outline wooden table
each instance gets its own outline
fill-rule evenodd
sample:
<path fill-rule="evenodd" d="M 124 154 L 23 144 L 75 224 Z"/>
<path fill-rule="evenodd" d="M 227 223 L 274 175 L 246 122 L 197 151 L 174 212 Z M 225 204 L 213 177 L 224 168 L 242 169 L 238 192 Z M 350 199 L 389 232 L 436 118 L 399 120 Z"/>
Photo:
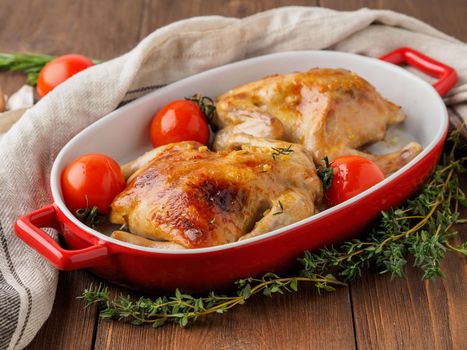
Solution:
<path fill-rule="evenodd" d="M 271 298 L 258 297 L 226 315 L 213 315 L 186 330 L 172 325 L 159 329 L 136 327 L 117 322 L 99 320 L 95 308 L 83 309 L 83 302 L 74 298 L 92 282 L 98 282 L 97 278 L 84 271 L 61 273 L 53 313 L 28 349 L 157 349 L 161 348 L 226 349 L 269 348 L 360 349 L 458 349 L 465 348 L 467 342 L 466 265 L 462 257 L 448 254 L 444 264 L 445 278 L 432 282 L 421 282 L 420 273 L 407 266 L 407 279 L 391 279 L 369 271 L 347 288 L 340 288 L 337 292 L 319 296 L 305 287 L 297 294 Z M 393 9 L 419 18 L 460 39 L 467 41 L 466 0 L 419 0 L 415 1 L 315 0 L 260 0 L 252 1 L 152 0 L 116 1 L 108 0 L 52 1 L 0 0 L 0 51 L 26 51 L 60 54 L 75 52 L 102 59 L 108 59 L 124 53 L 155 29 L 173 21 L 193 16 L 214 14 L 241 17 L 271 8 L 286 5 L 312 5 L 347 10 L 365 7 Z M 1 74 L 0 84 L 9 94 L 24 82 L 19 74 Z"/>

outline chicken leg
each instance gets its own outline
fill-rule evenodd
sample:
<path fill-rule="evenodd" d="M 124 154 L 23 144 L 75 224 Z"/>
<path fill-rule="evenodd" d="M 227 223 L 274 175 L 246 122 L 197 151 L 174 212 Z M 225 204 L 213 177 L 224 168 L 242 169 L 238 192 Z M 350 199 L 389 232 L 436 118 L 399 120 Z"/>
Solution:
<path fill-rule="evenodd" d="M 322 184 L 318 176 L 310 153 L 301 146 L 282 141 L 261 139 L 246 135 L 242 144 L 232 145 L 237 150 L 214 152 L 196 142 L 182 142 L 162 146 L 142 156 L 126 166 L 127 186 L 114 200 L 111 205 L 110 221 L 115 224 L 125 224 L 132 234 L 115 231 L 113 237 L 121 240 L 133 242 L 148 246 L 198 248 L 234 242 L 248 233 L 255 235 L 276 229 L 315 214 L 317 205 L 322 199 Z M 150 243 L 147 239 L 163 242 Z M 276 211 L 278 205 L 283 207 L 281 211 Z"/>
<path fill-rule="evenodd" d="M 361 151 L 362 147 L 384 139 L 388 125 L 402 122 L 406 117 L 397 105 L 384 99 L 369 83 L 354 73 L 341 69 L 313 69 L 308 72 L 276 75 L 238 87 L 219 97 L 216 104 L 217 114 L 214 120 L 219 129 L 213 145 L 216 150 L 227 149 L 232 143 L 229 139 L 240 133 L 265 138 L 278 139 L 303 145 L 308 151 L 312 152 L 315 163 L 320 162 L 325 155 L 331 160 L 339 156 L 351 154 L 359 154 L 375 161 L 386 174 L 396 170 L 412 160 L 421 150 L 421 146 L 415 143 L 407 145 L 398 152 L 386 155 L 376 155 Z"/>

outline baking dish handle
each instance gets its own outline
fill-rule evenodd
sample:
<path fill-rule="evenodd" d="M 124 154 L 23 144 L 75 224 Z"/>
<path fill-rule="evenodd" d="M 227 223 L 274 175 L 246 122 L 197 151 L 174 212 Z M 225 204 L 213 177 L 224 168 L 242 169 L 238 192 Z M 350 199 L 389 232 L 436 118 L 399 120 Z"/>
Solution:
<path fill-rule="evenodd" d="M 433 85 L 436 91 L 442 96 L 448 93 L 457 81 L 457 74 L 453 68 L 435 60 L 417 51 L 410 48 L 402 47 L 380 57 L 381 60 L 398 65 L 407 64 L 412 66 L 431 76 L 438 78 L 438 79 Z"/>
<path fill-rule="evenodd" d="M 49 205 L 18 218 L 14 226 L 16 234 L 25 242 L 48 260 L 53 265 L 59 269 L 64 270 L 71 270 L 89 267 L 108 255 L 108 250 L 104 241 L 98 241 L 96 244 L 86 248 L 77 250 L 68 250 L 63 248 L 43 230 L 40 228 L 49 227 L 54 228 L 61 233 L 56 215 L 57 213 L 54 205 Z"/>

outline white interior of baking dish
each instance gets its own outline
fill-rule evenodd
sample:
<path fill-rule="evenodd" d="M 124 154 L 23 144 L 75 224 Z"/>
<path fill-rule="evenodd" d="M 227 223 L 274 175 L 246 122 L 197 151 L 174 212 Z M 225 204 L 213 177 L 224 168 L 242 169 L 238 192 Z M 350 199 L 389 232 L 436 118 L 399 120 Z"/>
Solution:
<path fill-rule="evenodd" d="M 141 250 L 172 254 L 189 254 L 217 250 L 247 244 L 253 241 L 260 240 L 325 215 L 330 215 L 341 207 L 362 199 L 371 191 L 376 191 L 383 185 L 403 172 L 410 166 L 424 157 L 441 139 L 448 125 L 447 111 L 441 99 L 432 86 L 402 68 L 374 59 L 356 55 L 329 51 L 298 51 L 267 55 L 227 65 L 198 74 L 164 87 L 122 107 L 96 122 L 75 136 L 61 151 L 55 161 L 51 175 L 51 189 L 56 205 L 79 227 L 103 239 L 122 245 Z M 346 202 L 296 223 L 247 240 L 214 247 L 183 250 L 155 249 L 137 246 L 116 240 L 84 225 L 67 209 L 63 201 L 60 186 L 60 176 L 64 167 L 78 156 L 87 153 L 102 153 L 110 156 L 122 164 L 135 158 L 151 148 L 148 129 L 151 119 L 158 110 L 169 101 L 200 93 L 213 98 L 239 85 L 257 80 L 271 74 L 305 71 L 315 67 L 327 67 L 344 68 L 355 72 L 370 82 L 384 97 L 401 106 L 408 119 L 392 130 L 397 136 L 391 144 L 381 143 L 375 147 L 376 152 L 389 151 L 402 146 L 414 139 L 422 145 L 425 150 L 404 167 L 377 185 Z"/>

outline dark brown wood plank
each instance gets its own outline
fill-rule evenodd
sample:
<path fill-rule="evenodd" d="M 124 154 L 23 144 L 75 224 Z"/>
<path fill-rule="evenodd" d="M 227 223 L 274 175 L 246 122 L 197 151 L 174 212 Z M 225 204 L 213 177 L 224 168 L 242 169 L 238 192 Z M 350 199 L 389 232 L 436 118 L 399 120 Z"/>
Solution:
<path fill-rule="evenodd" d="M 467 4 L 466 0 L 451 0 L 447 1 L 431 0 L 333 0 L 319 0 L 320 6 L 346 11 L 357 10 L 363 7 L 374 9 L 385 9 L 400 12 L 419 19 L 450 35 L 455 37 L 463 41 L 467 41 L 467 30 L 465 24 L 465 15 Z"/>
<path fill-rule="evenodd" d="M 351 349 L 355 347 L 350 308 L 350 302 L 347 288 L 341 288 L 336 292 L 318 296 L 315 291 L 303 286 L 299 293 L 268 298 L 259 296 L 253 298 L 246 304 L 230 311 L 226 314 L 208 316 L 191 327 L 183 329 L 175 325 L 168 325 L 158 329 L 154 329 L 148 326 L 138 327 L 111 321 L 100 321 L 96 338 L 96 350 L 111 349 L 145 348 L 170 349 L 246 349 Z"/>
<path fill-rule="evenodd" d="M 56 1 L 44 0 L 1 0 L 2 9 L 0 13 L 0 35 L 1 51 L 7 52 L 16 51 L 24 51 L 46 53 L 56 55 L 75 52 L 101 59 L 107 59 L 112 58 L 129 50 L 136 44 L 139 38 L 139 26 L 143 13 L 144 0 L 114 2 L 110 0 L 83 0 L 79 1 L 69 0 Z"/>
<path fill-rule="evenodd" d="M 216 15 L 235 17 L 244 17 L 273 8 L 284 6 L 316 6 L 319 0 L 263 0 L 259 1 L 239 0 L 225 0 L 221 1 L 203 0 L 193 0 L 189 1 L 181 0 L 149 0 L 147 9 L 144 13 L 141 29 L 142 37 L 162 26 L 173 22 L 179 20 L 195 16 Z"/>
<path fill-rule="evenodd" d="M 5 72 L 1 72 L 0 77 L 0 86 L 3 91 L 5 95 L 10 95 L 16 91 L 25 83 L 26 79 L 26 78 L 23 74 L 19 73 Z"/>
<path fill-rule="evenodd" d="M 92 283 L 100 283 L 97 279 L 85 271 L 74 271 L 72 272 L 61 272 L 59 278 L 55 300 L 51 316 L 28 347 L 27 350 L 40 349 L 58 350 L 65 349 L 91 349 L 93 345 L 93 336 L 97 319 L 96 316 L 97 309 L 93 308 L 84 308 L 85 304 L 82 300 L 75 299 L 81 291 Z"/>
<path fill-rule="evenodd" d="M 411 266 L 406 269 L 407 275 L 405 279 L 397 279 L 391 280 L 389 276 L 382 276 L 371 272 L 365 273 L 363 277 L 352 284 L 351 288 L 357 343 L 359 349 L 459 349 L 464 348 L 467 340 L 465 320 L 467 319 L 467 306 L 465 302 L 467 283 L 467 270 L 464 256 L 448 253 L 443 265 L 444 278 L 433 281 L 421 281 L 421 274 Z M 467 238 L 465 233 L 463 239 Z"/>

